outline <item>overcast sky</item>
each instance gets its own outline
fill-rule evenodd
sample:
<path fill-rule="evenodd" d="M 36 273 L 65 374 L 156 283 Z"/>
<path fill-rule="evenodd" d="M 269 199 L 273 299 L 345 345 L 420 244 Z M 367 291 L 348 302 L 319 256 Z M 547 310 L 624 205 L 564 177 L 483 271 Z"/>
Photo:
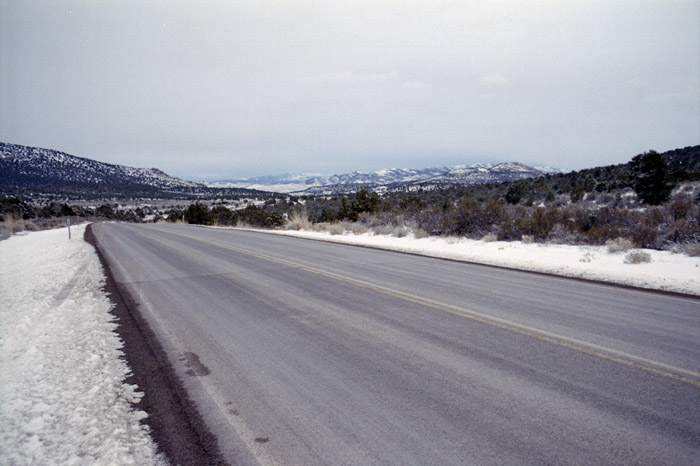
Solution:
<path fill-rule="evenodd" d="M 509 161 L 576 169 L 623 162 L 648 149 L 663 151 L 700 143 L 700 1 L 645 0 L 541 1 L 256 0 L 246 1 L 121 1 L 0 0 L 0 141 L 55 149 L 102 161 L 140 167 L 155 167 L 185 179 L 216 179 L 293 172 L 339 173 L 397 167 L 408 168 Z"/>

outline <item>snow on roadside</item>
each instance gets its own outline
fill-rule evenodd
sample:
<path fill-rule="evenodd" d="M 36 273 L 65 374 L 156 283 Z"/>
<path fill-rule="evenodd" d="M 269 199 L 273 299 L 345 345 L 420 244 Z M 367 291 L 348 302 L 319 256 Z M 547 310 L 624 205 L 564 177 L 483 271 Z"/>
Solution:
<path fill-rule="evenodd" d="M 131 407 L 142 397 L 136 386 L 123 383 L 129 372 L 121 350 L 122 345 L 110 312 L 112 304 L 102 290 L 105 280 L 101 265 L 94 249 L 82 239 L 86 225 L 72 227 L 73 239 L 69 241 L 66 229 L 35 232 L 22 236 L 13 236 L 0 244 L 0 464 L 24 465 L 45 464 L 116 464 L 123 465 L 168 464 L 163 456 L 157 453 L 147 427 L 139 422 L 148 415 Z"/>
<path fill-rule="evenodd" d="M 340 235 L 332 235 L 327 232 L 276 230 L 270 233 L 349 244 L 366 246 L 436 257 L 553 274 L 562 276 L 588 279 L 652 289 L 700 295 L 700 258 L 664 251 L 642 250 L 651 256 L 651 263 L 631 264 L 625 263 L 626 253 L 609 253 L 606 246 L 579 246 L 497 241 L 489 242 L 451 237 L 430 237 L 417 239 L 411 236 L 399 238 L 395 236 L 347 233 Z"/>

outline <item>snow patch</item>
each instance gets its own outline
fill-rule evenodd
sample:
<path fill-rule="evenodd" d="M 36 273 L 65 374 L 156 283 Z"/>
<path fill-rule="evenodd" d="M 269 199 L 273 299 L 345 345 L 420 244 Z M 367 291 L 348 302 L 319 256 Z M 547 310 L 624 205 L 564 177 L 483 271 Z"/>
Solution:
<path fill-rule="evenodd" d="M 123 383 L 131 372 L 123 358 L 121 341 L 115 331 L 117 325 L 110 313 L 112 304 L 103 291 L 105 277 L 94 249 L 82 239 L 86 225 L 72 227 L 72 241 L 65 229 L 35 232 L 0 242 L 0 295 L 2 299 L 0 310 L 0 420 L 0 463 L 18 465 L 49 464 L 118 464 L 123 465 L 168 464 L 164 457 L 157 453 L 148 428 L 140 422 L 147 414 L 132 407 L 142 396 L 137 386 Z"/>

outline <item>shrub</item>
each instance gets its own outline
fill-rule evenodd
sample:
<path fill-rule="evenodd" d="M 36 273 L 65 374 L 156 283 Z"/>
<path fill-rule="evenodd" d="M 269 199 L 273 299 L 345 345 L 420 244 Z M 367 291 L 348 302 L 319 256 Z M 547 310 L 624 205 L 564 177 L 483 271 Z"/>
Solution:
<path fill-rule="evenodd" d="M 651 262 L 651 257 L 648 253 L 641 251 L 636 250 L 632 251 L 625 256 L 624 262 L 628 264 L 632 264 L 649 263 Z"/>
<path fill-rule="evenodd" d="M 368 228 L 364 225 L 360 223 L 350 223 L 348 226 L 349 231 L 356 235 L 363 234 L 367 232 Z"/>
<path fill-rule="evenodd" d="M 607 248 L 610 253 L 625 252 L 633 248 L 634 244 L 629 240 L 625 238 L 620 238 L 612 240 L 607 240 L 605 244 L 606 244 Z"/>
<path fill-rule="evenodd" d="M 693 243 L 700 240 L 700 223 L 692 222 L 692 223 L 685 220 L 678 220 L 668 227 L 667 230 L 666 240 L 669 242 L 678 244 L 683 243 Z"/>
<path fill-rule="evenodd" d="M 413 235 L 416 239 L 420 239 L 425 238 L 430 236 L 430 234 L 421 228 L 417 227 L 412 229 L 412 233 Z"/>
<path fill-rule="evenodd" d="M 233 212 L 235 222 L 260 228 L 273 228 L 282 226 L 283 222 L 282 216 L 277 212 L 272 212 L 268 213 L 264 209 L 252 204 L 243 209 Z"/>
<path fill-rule="evenodd" d="M 498 236 L 493 233 L 488 233 L 482 237 L 482 241 L 485 242 L 494 242 L 498 240 Z"/>
<path fill-rule="evenodd" d="M 572 245 L 577 244 L 582 242 L 578 234 L 573 230 L 566 227 L 566 223 L 562 222 L 555 225 L 550 234 L 548 238 L 548 241 L 553 244 L 567 244 Z"/>
<path fill-rule="evenodd" d="M 692 244 L 688 244 L 684 245 L 684 251 L 688 256 L 695 257 L 700 257 L 700 243 L 690 243 Z"/>
<path fill-rule="evenodd" d="M 507 203 L 515 205 L 515 204 L 519 204 L 524 197 L 532 195 L 532 189 L 527 183 L 523 182 L 517 182 L 519 183 L 514 183 L 509 186 L 506 193 L 504 197 Z"/>
<path fill-rule="evenodd" d="M 379 211 L 381 200 L 376 193 L 370 193 L 366 188 L 362 188 L 354 195 L 350 203 L 346 197 L 342 197 L 341 202 L 336 217 L 339 219 L 344 219 L 352 221 L 357 221 L 360 214 L 364 212 L 373 213 Z"/>
<path fill-rule="evenodd" d="M 27 231 L 39 231 L 40 229 L 38 225 L 37 226 L 34 222 L 28 221 L 24 221 L 24 229 Z"/>
<path fill-rule="evenodd" d="M 685 220 L 692 211 L 693 209 L 693 205 L 692 201 L 688 198 L 684 196 L 679 196 L 671 203 L 667 207 L 668 214 L 671 216 L 673 221 Z"/>
<path fill-rule="evenodd" d="M 419 213 L 418 214 L 415 219 L 418 224 L 418 227 L 428 232 L 433 235 L 439 235 L 445 233 L 445 222 L 443 213 L 433 210 L 426 210 Z"/>
<path fill-rule="evenodd" d="M 658 236 L 659 238 L 658 231 L 645 225 L 640 226 L 632 232 L 633 241 L 636 246 L 644 248 L 651 248 L 658 247 Z"/>
<path fill-rule="evenodd" d="M 211 211 L 212 223 L 216 225 L 229 225 L 233 223 L 233 213 L 226 206 L 221 205 L 214 207 Z"/>
<path fill-rule="evenodd" d="M 390 225 L 385 225 L 381 226 L 375 227 L 372 230 L 375 234 L 380 235 L 395 236 L 400 238 L 408 235 L 410 231 L 406 226 L 402 225 L 396 225 L 398 226 Z"/>
<path fill-rule="evenodd" d="M 530 244 L 534 242 L 534 237 L 530 235 L 523 235 L 521 240 L 523 244 Z"/>
<path fill-rule="evenodd" d="M 549 236 L 554 227 L 559 221 L 559 213 L 557 208 L 550 208 L 536 207 L 529 218 L 525 223 L 524 227 L 530 235 L 539 240 L 544 240 Z"/>
<path fill-rule="evenodd" d="M 293 210 L 290 214 L 288 219 L 285 224 L 285 228 L 288 230 L 307 230 L 311 229 L 311 224 L 307 211 L 305 207 L 297 210 Z"/>
<path fill-rule="evenodd" d="M 332 235 L 341 235 L 347 231 L 346 228 L 347 224 L 345 223 L 333 223 L 331 224 L 327 224 L 326 227 L 326 231 L 327 231 Z"/>
<path fill-rule="evenodd" d="M 199 224 L 210 225 L 213 220 L 213 216 L 206 205 L 202 204 L 198 202 L 196 202 L 188 207 L 185 212 L 185 219 L 187 223 L 192 224 Z"/>
<path fill-rule="evenodd" d="M 391 235 L 394 231 L 395 227 L 391 225 L 377 225 L 372 228 L 373 233 L 376 235 Z"/>

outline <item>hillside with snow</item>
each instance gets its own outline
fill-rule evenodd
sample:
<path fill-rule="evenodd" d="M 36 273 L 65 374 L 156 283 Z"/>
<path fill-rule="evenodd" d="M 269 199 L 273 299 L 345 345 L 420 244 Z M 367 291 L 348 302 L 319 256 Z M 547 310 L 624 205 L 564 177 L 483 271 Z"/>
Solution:
<path fill-rule="evenodd" d="M 368 173 L 356 171 L 350 173 L 327 175 L 299 173 L 225 180 L 205 183 L 184 180 L 173 177 L 156 168 L 136 168 L 106 163 L 53 150 L 5 143 L 0 143 L 0 193 L 9 196 L 34 196 L 48 193 L 70 197 L 169 197 L 186 195 L 213 198 L 249 194 L 253 191 L 263 191 L 270 193 L 313 195 L 349 194 L 363 188 L 373 191 L 384 191 L 405 186 L 429 187 L 434 186 L 479 184 L 497 182 L 514 181 L 538 177 L 558 170 L 534 168 L 515 161 L 496 165 L 478 164 L 467 166 L 437 167 L 415 169 L 411 168 L 391 168 Z"/>
<path fill-rule="evenodd" d="M 201 186 L 200 183 L 181 180 L 170 176 L 157 168 L 135 168 L 105 163 L 52 150 L 4 143 L 0 143 L 0 160 L 3 170 L 3 184 L 13 180 L 18 183 L 39 183 L 43 182 L 52 183 L 59 179 L 67 183 L 79 185 L 108 183 L 112 184 L 131 185 L 135 184 L 164 189 Z"/>
<path fill-rule="evenodd" d="M 507 182 L 539 177 L 556 170 L 550 169 L 541 169 L 528 166 L 518 162 L 507 162 L 494 165 L 489 165 L 479 164 L 463 167 L 456 167 L 444 173 L 415 184 L 420 184 L 421 186 L 436 185 L 475 184 L 481 184 L 497 182 Z"/>
<path fill-rule="evenodd" d="M 222 195 L 201 183 L 183 180 L 171 176 L 156 168 L 136 168 L 120 165 L 110 164 L 68 154 L 55 150 L 4 143 L 0 143 L 0 194 L 7 196 L 16 196 L 33 197 L 45 194 L 73 197 L 165 197 L 188 195 Z"/>
<path fill-rule="evenodd" d="M 322 175 L 289 174 L 251 178 L 246 178 L 207 183 L 211 187 L 232 187 L 254 189 L 274 192 L 313 195 L 347 194 L 363 188 L 370 190 L 379 191 L 409 185 L 458 185 L 513 181 L 542 176 L 548 173 L 558 172 L 558 170 L 534 168 L 517 162 L 509 162 L 495 165 L 487 164 L 477 164 L 469 166 L 435 167 L 419 169 L 401 168 L 383 169 L 375 172 L 365 173 L 356 171 L 344 174 Z"/>

